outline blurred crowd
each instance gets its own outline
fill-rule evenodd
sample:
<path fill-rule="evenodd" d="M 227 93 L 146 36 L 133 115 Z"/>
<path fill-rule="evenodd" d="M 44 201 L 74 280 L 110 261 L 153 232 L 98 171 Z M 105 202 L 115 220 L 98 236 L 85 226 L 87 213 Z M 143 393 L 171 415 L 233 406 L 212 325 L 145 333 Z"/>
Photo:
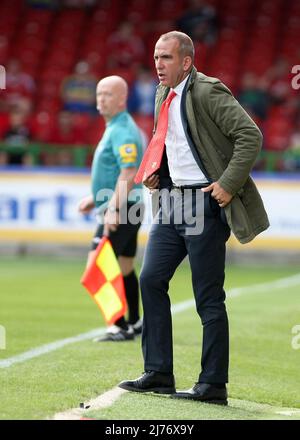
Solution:
<path fill-rule="evenodd" d="M 100 78 L 99 71 L 95 67 L 95 59 L 99 64 L 99 60 L 94 53 L 84 59 L 78 58 L 73 65 L 73 70 L 62 79 L 56 92 L 59 96 L 59 107 L 54 109 L 41 108 L 37 105 L 39 94 L 39 81 L 24 68 L 17 57 L 10 57 L 5 64 L 6 74 L 6 89 L 0 91 L 0 165 L 17 165 L 31 166 L 35 164 L 46 165 L 74 165 L 74 149 L 82 147 L 91 152 L 96 145 L 104 129 L 102 118 L 98 114 L 95 98 L 96 85 Z M 252 71 L 244 72 L 232 89 L 236 97 L 263 131 L 264 137 L 264 151 L 293 153 L 286 156 L 282 155 L 274 166 L 276 170 L 294 171 L 300 169 L 300 91 L 292 88 L 291 84 L 292 78 L 290 61 L 280 56 L 262 75 Z M 103 75 L 118 74 L 124 77 L 129 83 L 128 109 L 133 115 L 144 134 L 146 143 L 152 131 L 154 104 L 157 81 L 153 64 L 153 44 L 143 38 L 135 14 L 129 14 L 110 34 L 106 41 L 101 43 L 105 48 L 105 59 L 101 59 Z M 213 1 L 188 0 L 185 9 L 176 15 L 176 9 L 166 24 L 165 21 L 144 23 L 144 27 L 151 26 L 159 34 L 170 29 L 178 29 L 190 35 L 194 41 L 199 59 L 205 53 L 212 53 L 218 45 L 222 24 Z M 100 0 L 65 0 L 61 3 L 54 0 L 26 0 L 29 8 L 80 8 L 93 8 Z M 257 169 L 266 169 L 266 160 L 264 154 L 256 164 Z M 205 70 L 205 64 L 200 62 L 201 68 L 205 74 L 214 76 L 214 72 Z M 91 155 L 85 154 L 84 164 L 88 166 Z M 5 39 L 0 36 L 0 58 Z M 32 150 L 32 144 L 39 147 Z"/>

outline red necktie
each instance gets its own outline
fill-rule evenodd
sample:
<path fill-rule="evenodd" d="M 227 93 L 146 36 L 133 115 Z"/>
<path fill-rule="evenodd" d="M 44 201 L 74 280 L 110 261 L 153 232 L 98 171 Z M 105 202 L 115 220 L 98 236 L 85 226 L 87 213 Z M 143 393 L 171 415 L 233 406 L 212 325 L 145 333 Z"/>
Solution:
<path fill-rule="evenodd" d="M 149 144 L 146 150 L 141 163 L 134 180 L 135 183 L 140 183 L 151 175 L 160 168 L 162 158 L 165 145 L 165 140 L 167 132 L 168 126 L 168 111 L 172 100 L 176 95 L 175 91 L 171 91 L 166 99 L 162 104 L 158 118 L 156 131 Z"/>

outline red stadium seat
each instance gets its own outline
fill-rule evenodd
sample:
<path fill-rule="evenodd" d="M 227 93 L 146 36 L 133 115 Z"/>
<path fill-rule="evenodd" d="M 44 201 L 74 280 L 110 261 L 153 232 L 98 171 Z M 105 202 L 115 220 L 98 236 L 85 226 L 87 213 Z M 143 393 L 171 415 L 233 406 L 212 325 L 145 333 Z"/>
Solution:
<path fill-rule="evenodd" d="M 292 125 L 289 119 L 281 117 L 276 117 L 274 118 L 270 118 L 265 125 L 265 129 L 264 133 L 265 135 L 265 139 L 266 149 L 271 150 L 281 151 L 285 150 L 288 146 L 290 137 L 292 133 Z"/>
<path fill-rule="evenodd" d="M 154 120 L 152 116 L 142 115 L 138 114 L 134 114 L 133 116 L 135 121 L 137 124 L 146 135 L 148 139 L 148 141 L 152 138 L 154 125 Z"/>
<path fill-rule="evenodd" d="M 97 116 L 99 117 L 96 117 L 92 120 L 90 129 L 88 135 L 88 144 L 96 147 L 100 140 L 102 136 L 105 129 L 105 124 L 104 120 L 101 116 Z"/>
<path fill-rule="evenodd" d="M 35 138 L 40 141 L 47 142 L 49 139 L 52 131 L 55 125 L 55 114 L 50 111 L 46 110 L 42 110 L 35 113 L 32 117 L 30 122 L 30 126 Z"/>
<path fill-rule="evenodd" d="M 108 48 L 107 40 L 112 33 L 116 31 L 121 21 L 130 20 L 134 25 L 135 31 L 142 37 L 146 47 L 143 62 L 154 71 L 153 53 L 155 44 L 160 34 L 174 28 L 174 22 L 187 8 L 188 0 L 129 0 L 125 2 L 118 0 L 98 0 L 93 8 L 73 8 L 43 9 L 31 7 L 23 0 L 1 0 L 0 5 L 0 62 L 3 66 L 12 56 L 20 59 L 24 71 L 30 73 L 37 82 L 36 109 L 47 113 L 59 111 L 61 107 L 60 96 L 60 84 L 65 77 L 71 74 L 76 63 L 80 60 L 87 60 L 93 73 L 99 78 L 109 74 L 120 74 L 130 83 L 136 78 L 136 66 L 124 69 L 107 70 Z M 210 4 L 215 5 L 219 18 L 219 29 L 218 38 L 215 45 L 209 46 L 199 42 L 195 42 L 196 55 L 195 60 L 196 67 L 208 75 L 218 77 L 235 92 L 243 73 L 249 72 L 264 75 L 278 57 L 284 57 L 290 65 L 299 64 L 300 0 L 290 0 L 286 3 L 282 0 L 208 0 Z M 270 120 L 266 122 L 266 148 L 283 149 L 290 132 L 290 121 L 294 118 L 295 106 L 289 105 L 289 96 L 287 106 L 272 106 L 270 110 Z M 76 115 L 78 126 L 86 127 L 93 145 L 97 143 L 104 127 L 102 118 L 91 119 L 81 115 Z M 153 119 L 135 115 L 138 122 L 146 133 L 151 136 Z M 40 124 L 40 133 L 47 130 Z"/>

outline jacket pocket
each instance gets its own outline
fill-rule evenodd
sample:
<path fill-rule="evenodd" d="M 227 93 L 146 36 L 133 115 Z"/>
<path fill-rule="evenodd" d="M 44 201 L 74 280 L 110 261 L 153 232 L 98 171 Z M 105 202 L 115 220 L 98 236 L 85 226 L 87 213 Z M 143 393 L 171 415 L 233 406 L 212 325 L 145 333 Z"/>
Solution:
<path fill-rule="evenodd" d="M 225 209 L 220 207 L 218 203 L 210 194 L 206 193 L 207 197 L 206 196 L 204 201 L 205 211 L 205 215 L 207 215 L 210 217 L 220 217 L 221 222 L 225 225 L 228 226 L 227 218 L 225 213 Z"/>

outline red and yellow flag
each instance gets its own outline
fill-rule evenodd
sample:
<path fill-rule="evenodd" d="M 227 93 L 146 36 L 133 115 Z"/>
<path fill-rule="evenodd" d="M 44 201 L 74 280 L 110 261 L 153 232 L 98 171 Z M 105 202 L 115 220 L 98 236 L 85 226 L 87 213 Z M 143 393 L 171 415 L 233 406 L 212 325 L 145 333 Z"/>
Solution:
<path fill-rule="evenodd" d="M 116 320 L 125 314 L 127 310 L 127 305 L 123 277 L 119 265 L 110 241 L 107 237 L 103 237 L 97 247 L 93 258 L 87 267 L 80 281 L 85 287 L 100 308 L 106 322 L 110 325 L 114 324 Z"/>

